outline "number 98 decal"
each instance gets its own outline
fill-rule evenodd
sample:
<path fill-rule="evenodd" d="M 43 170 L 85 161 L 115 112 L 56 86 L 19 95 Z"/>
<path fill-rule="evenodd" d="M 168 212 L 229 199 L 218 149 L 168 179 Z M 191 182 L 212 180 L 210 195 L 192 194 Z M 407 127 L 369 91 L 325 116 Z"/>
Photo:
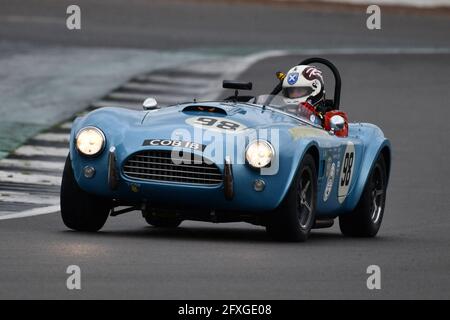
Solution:
<path fill-rule="evenodd" d="M 355 153 L 355 148 L 353 143 L 349 142 L 346 147 L 343 156 L 341 164 L 340 177 L 338 181 L 339 185 L 338 192 L 338 199 L 340 203 L 343 203 L 348 193 L 351 183 L 354 171 L 354 166 L 356 158 Z"/>
<path fill-rule="evenodd" d="M 217 117 L 192 117 L 187 119 L 186 118 L 186 123 L 196 127 L 201 127 L 205 129 L 219 131 L 224 131 L 235 132 L 247 128 L 243 124 L 223 118 Z"/>

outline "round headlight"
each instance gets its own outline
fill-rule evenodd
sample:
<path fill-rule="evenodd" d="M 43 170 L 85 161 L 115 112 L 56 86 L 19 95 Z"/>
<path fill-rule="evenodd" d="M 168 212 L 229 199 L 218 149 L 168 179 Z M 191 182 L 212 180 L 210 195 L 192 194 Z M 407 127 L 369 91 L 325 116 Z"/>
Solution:
<path fill-rule="evenodd" d="M 274 150 L 272 146 L 269 142 L 262 140 L 256 140 L 249 144 L 246 151 L 246 160 L 252 167 L 257 168 L 261 168 L 265 167 L 270 164 L 274 155 Z"/>
<path fill-rule="evenodd" d="M 87 156 L 92 156 L 96 155 L 102 151 L 104 147 L 105 143 L 105 137 L 103 133 L 100 129 L 93 127 L 88 127 L 81 129 L 77 135 L 76 140 L 76 146 L 79 152 Z"/>

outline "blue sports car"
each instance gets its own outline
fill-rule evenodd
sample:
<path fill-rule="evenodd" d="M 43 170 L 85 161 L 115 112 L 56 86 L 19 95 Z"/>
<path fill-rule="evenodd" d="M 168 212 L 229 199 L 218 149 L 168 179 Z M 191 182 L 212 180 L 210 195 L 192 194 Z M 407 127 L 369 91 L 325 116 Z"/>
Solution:
<path fill-rule="evenodd" d="M 298 114 L 280 98 L 281 81 L 270 94 L 256 97 L 239 95 L 238 90 L 251 90 L 251 83 L 224 81 L 224 88 L 235 89 L 235 94 L 221 101 L 203 102 L 196 101 L 186 102 L 159 109 L 153 97 L 146 100 L 141 111 L 118 108 L 101 108 L 75 120 L 71 130 L 70 151 L 64 170 L 61 189 L 61 213 L 63 221 L 68 228 L 80 231 L 97 231 L 102 228 L 107 218 L 135 210 L 141 211 L 147 223 L 156 227 L 175 228 L 184 220 L 219 222 L 233 222 L 242 221 L 263 226 L 274 239 L 293 241 L 306 241 L 312 228 L 330 228 L 337 217 L 343 235 L 370 237 L 376 236 L 382 221 L 390 168 L 391 150 L 389 141 L 376 125 L 365 123 L 349 123 L 337 113 L 329 119 L 329 128 L 325 128 Z M 329 67 L 335 78 L 334 98 L 326 103 L 332 113 L 339 109 L 340 85 L 339 72 L 330 61 L 319 58 L 303 60 L 302 65 L 321 63 Z"/>

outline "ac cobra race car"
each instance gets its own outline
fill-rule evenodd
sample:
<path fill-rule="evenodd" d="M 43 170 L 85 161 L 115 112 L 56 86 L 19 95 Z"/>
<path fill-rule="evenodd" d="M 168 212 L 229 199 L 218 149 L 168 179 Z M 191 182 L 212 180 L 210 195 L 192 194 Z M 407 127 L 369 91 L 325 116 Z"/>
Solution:
<path fill-rule="evenodd" d="M 285 104 L 280 94 L 281 80 L 270 94 L 256 97 L 239 95 L 238 90 L 251 90 L 252 84 L 235 81 L 224 81 L 222 87 L 235 90 L 233 95 L 221 101 L 192 101 L 159 108 L 155 99 L 149 98 L 144 102 L 142 111 L 119 108 L 100 108 L 76 119 L 71 129 L 70 148 L 63 174 L 61 190 L 61 213 L 64 224 L 72 230 L 96 232 L 102 228 L 108 217 L 139 210 L 148 224 L 156 227 L 175 228 L 184 220 L 219 222 L 235 222 L 242 221 L 263 226 L 274 240 L 306 241 L 312 228 L 330 228 L 338 217 L 341 233 L 349 236 L 372 237 L 377 234 L 383 218 L 390 167 L 391 149 L 389 141 L 376 125 L 365 123 L 350 123 L 338 112 L 330 118 L 328 130 L 292 112 L 292 106 Z M 339 72 L 330 61 L 320 58 L 311 58 L 301 62 L 301 66 L 320 62 L 332 70 L 335 80 L 334 97 L 325 102 L 330 111 L 339 111 L 341 81 Z M 279 80 L 284 74 L 278 73 Z"/>

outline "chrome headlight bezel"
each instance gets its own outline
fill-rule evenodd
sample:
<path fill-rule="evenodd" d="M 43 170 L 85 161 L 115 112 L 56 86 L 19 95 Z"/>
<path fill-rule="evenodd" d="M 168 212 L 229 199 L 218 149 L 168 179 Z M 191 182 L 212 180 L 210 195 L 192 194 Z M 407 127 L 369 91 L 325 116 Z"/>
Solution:
<path fill-rule="evenodd" d="M 260 139 L 258 139 L 251 142 L 247 145 L 245 153 L 246 163 L 253 168 L 258 169 L 264 168 L 269 166 L 274 158 L 275 156 L 275 151 L 273 147 L 270 142 Z M 251 148 L 257 144 L 260 144 L 267 148 L 267 152 L 268 150 L 270 154 L 270 159 L 266 160 L 261 163 L 255 163 L 251 157 L 249 157 L 249 152 L 252 152 Z"/>
<path fill-rule="evenodd" d="M 75 146 L 78 152 L 82 155 L 88 157 L 93 157 L 97 156 L 102 153 L 105 148 L 106 144 L 106 138 L 103 132 L 103 131 L 96 127 L 92 126 L 87 126 L 79 130 L 76 136 L 75 141 Z M 96 151 L 91 153 L 88 152 L 84 152 L 87 150 L 82 150 L 79 144 L 80 138 L 84 138 L 82 136 L 83 134 L 89 132 L 87 131 L 92 131 L 96 133 L 101 140 L 101 144 L 98 146 Z"/>

